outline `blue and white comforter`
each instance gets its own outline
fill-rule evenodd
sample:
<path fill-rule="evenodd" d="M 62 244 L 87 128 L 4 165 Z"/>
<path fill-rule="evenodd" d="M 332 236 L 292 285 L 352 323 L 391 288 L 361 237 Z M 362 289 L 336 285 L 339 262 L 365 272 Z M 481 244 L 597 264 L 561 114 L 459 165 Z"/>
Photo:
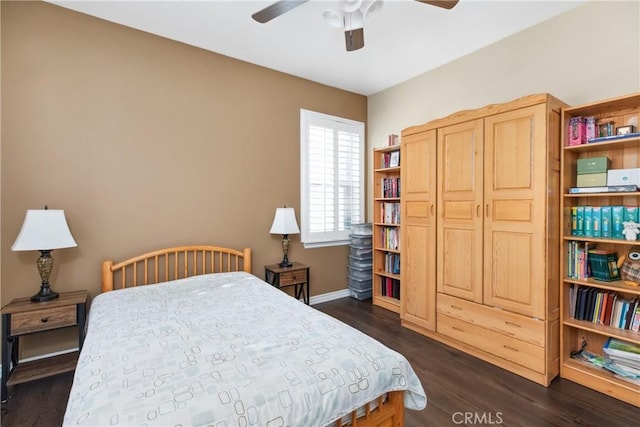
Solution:
<path fill-rule="evenodd" d="M 405 358 L 372 338 L 329 316 L 305 305 L 248 273 L 238 272 L 206 275 L 155 285 L 108 292 L 95 297 L 89 315 L 88 332 L 79 360 L 64 419 L 64 425 L 105 426 L 109 425 L 128 426 L 319 426 L 328 424 L 388 391 L 405 390 L 405 408 L 422 409 L 426 404 L 426 397 L 418 378 Z"/>

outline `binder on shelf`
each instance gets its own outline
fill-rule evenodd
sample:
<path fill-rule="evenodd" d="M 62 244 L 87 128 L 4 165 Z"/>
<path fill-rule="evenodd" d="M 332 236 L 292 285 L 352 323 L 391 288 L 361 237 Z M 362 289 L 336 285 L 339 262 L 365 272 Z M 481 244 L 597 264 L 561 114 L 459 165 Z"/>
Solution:
<path fill-rule="evenodd" d="M 631 134 L 605 136 L 588 139 L 589 144 L 601 142 L 605 142 L 621 140 L 626 139 L 638 138 L 640 137 L 640 133 L 629 133 Z"/>
<path fill-rule="evenodd" d="M 634 192 L 638 191 L 638 187 L 635 185 L 620 185 L 616 186 L 609 186 L 587 187 L 572 187 L 568 190 L 570 194 L 579 194 L 598 193 L 602 193 L 629 192 Z"/>

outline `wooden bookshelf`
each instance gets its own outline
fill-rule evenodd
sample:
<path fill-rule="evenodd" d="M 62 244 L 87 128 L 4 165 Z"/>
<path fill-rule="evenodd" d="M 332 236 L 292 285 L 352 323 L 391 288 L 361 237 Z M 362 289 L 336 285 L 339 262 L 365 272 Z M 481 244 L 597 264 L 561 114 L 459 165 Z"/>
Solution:
<path fill-rule="evenodd" d="M 374 169 L 373 177 L 374 181 L 373 216 L 373 270 L 372 296 L 373 304 L 398 313 L 400 309 L 400 300 L 399 293 L 401 289 L 400 274 L 388 269 L 387 257 L 395 255 L 400 256 L 400 220 L 399 216 L 401 187 L 400 182 L 401 169 L 400 144 L 374 149 L 373 155 Z M 391 285 L 397 293 L 389 295 L 386 285 L 388 281 Z M 397 208 L 398 215 L 393 214 L 393 208 Z"/>
<path fill-rule="evenodd" d="M 563 145 L 561 160 L 561 188 L 562 196 L 560 214 L 562 237 L 560 241 L 560 273 L 561 320 L 560 341 L 560 376 L 636 406 L 640 406 L 640 386 L 609 371 L 572 356 L 572 352 L 579 350 L 585 344 L 585 351 L 600 356 L 604 355 L 603 347 L 611 337 L 640 346 L 640 333 L 632 330 L 610 326 L 597 321 L 576 319 L 571 311 L 571 288 L 588 287 L 610 292 L 629 301 L 640 297 L 640 287 L 631 286 L 621 281 L 603 281 L 590 278 L 570 278 L 568 272 L 570 261 L 568 248 L 572 241 L 598 244 L 596 248 L 614 251 L 619 255 L 626 254 L 633 245 L 640 245 L 640 241 L 629 241 L 618 238 L 606 238 L 572 235 L 571 208 L 583 206 L 640 206 L 640 192 L 569 194 L 569 189 L 576 185 L 577 164 L 579 159 L 605 156 L 609 158 L 611 169 L 635 168 L 640 167 L 640 137 L 634 137 L 568 146 L 567 141 L 569 119 L 573 117 L 595 117 L 596 124 L 613 122 L 616 127 L 638 122 L 640 107 L 640 93 L 562 109 Z"/>

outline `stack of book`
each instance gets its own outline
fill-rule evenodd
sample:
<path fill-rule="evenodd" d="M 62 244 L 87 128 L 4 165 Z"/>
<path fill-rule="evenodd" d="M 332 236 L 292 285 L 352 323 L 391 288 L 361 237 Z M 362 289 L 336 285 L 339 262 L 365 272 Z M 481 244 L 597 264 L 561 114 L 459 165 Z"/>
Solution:
<path fill-rule="evenodd" d="M 571 286 L 569 290 L 569 309 L 572 318 L 606 326 L 638 332 L 640 329 L 640 299 L 631 299 L 625 298 L 620 294 L 614 292 L 586 286 Z"/>
<path fill-rule="evenodd" d="M 609 338 L 605 344 L 603 350 L 605 355 L 603 367 L 612 372 L 617 376 L 640 385 L 640 345 L 627 342 L 613 338 Z"/>

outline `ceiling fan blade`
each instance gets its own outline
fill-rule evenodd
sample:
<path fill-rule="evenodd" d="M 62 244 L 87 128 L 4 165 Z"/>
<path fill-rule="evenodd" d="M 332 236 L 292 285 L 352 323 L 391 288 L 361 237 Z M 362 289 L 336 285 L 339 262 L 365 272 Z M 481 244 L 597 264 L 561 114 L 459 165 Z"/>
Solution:
<path fill-rule="evenodd" d="M 360 49 L 364 47 L 364 29 L 359 27 L 358 29 L 346 30 L 345 33 L 346 51 L 352 51 Z"/>
<path fill-rule="evenodd" d="M 281 15 L 302 4 L 307 2 L 309 0 L 280 0 L 257 12 L 252 15 L 252 18 L 256 21 L 260 23 L 265 23 Z"/>
<path fill-rule="evenodd" d="M 457 4 L 459 0 L 416 0 L 416 1 L 434 6 L 435 6 L 447 9 L 452 9 Z"/>

